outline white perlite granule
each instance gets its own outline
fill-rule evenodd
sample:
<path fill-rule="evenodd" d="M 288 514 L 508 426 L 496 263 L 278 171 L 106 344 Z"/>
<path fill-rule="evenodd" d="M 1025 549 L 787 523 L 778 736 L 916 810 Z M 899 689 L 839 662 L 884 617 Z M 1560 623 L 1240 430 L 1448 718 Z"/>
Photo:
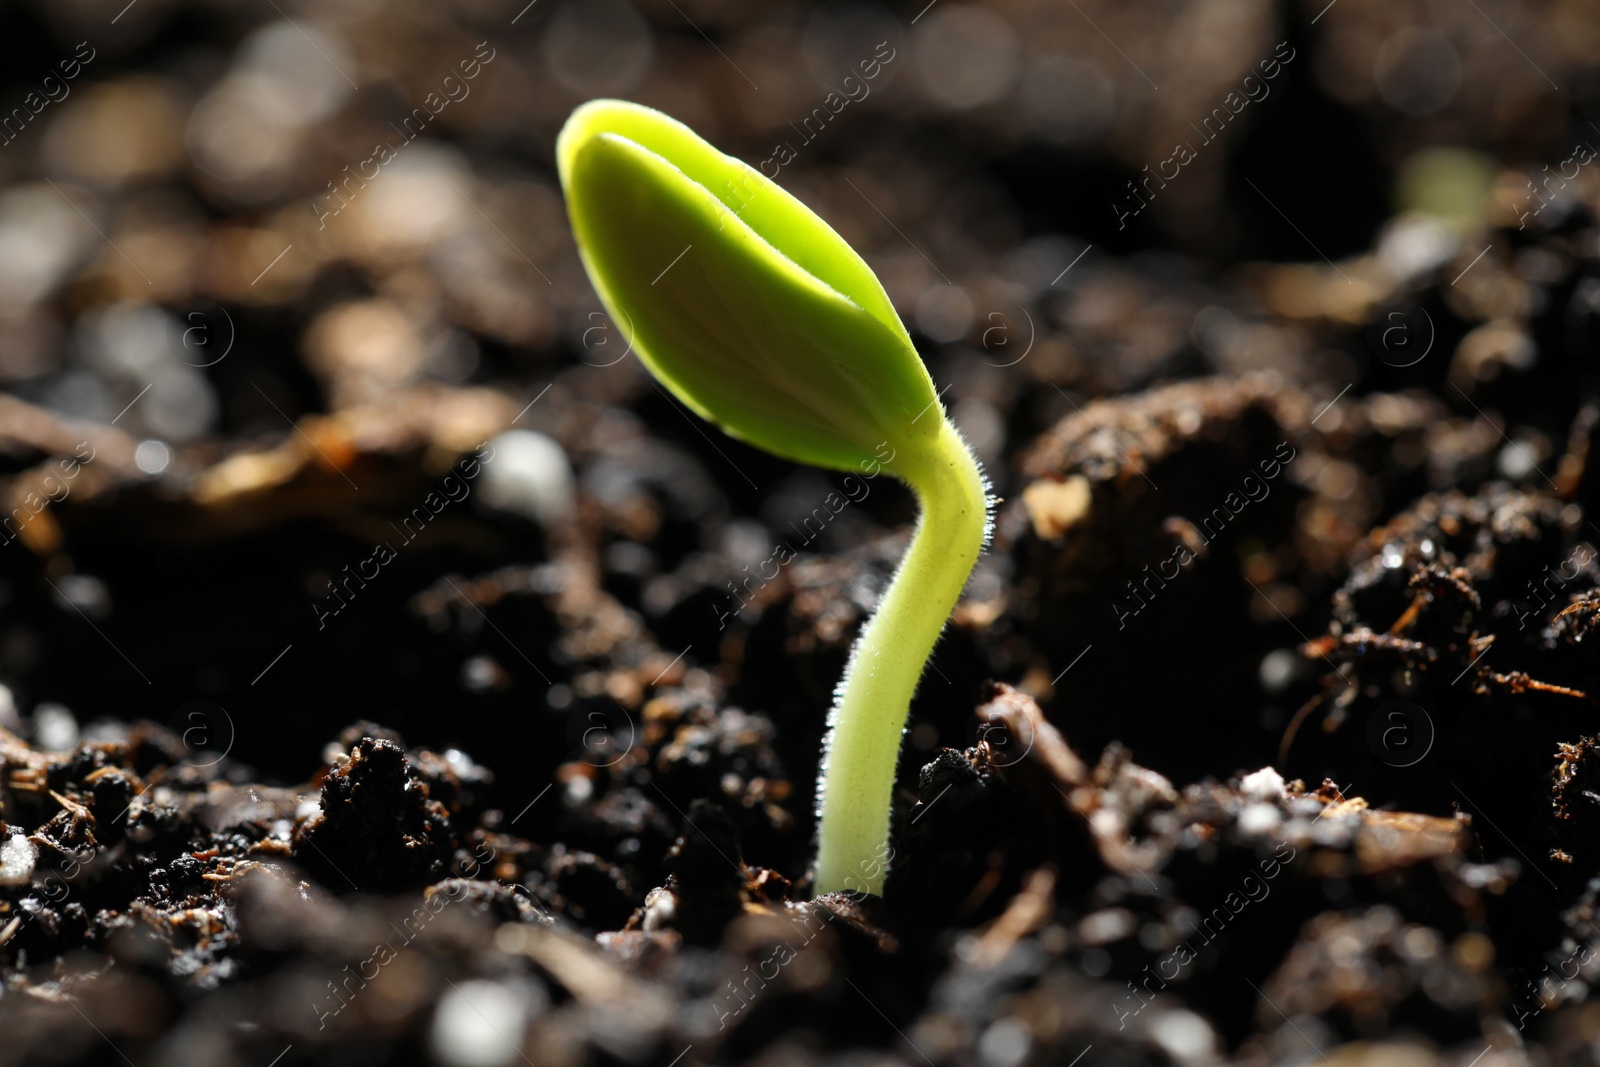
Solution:
<path fill-rule="evenodd" d="M 26 884 L 30 879 L 37 860 L 37 849 L 20 830 L 13 829 L 10 834 L 0 840 L 0 885 L 13 886 Z"/>

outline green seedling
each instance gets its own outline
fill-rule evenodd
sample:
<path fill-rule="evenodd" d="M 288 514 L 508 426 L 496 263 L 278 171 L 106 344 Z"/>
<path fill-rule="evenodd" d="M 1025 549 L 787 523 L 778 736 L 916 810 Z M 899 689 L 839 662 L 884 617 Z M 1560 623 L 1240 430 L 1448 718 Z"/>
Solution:
<path fill-rule="evenodd" d="M 755 168 L 721 153 L 687 127 L 654 109 L 605 99 L 583 105 L 570 116 L 557 142 L 558 167 L 582 261 L 600 298 L 647 368 L 682 402 L 732 436 L 789 460 L 845 472 L 887 470 L 911 486 L 922 508 L 914 539 L 879 607 L 858 638 L 830 714 L 818 790 L 819 835 L 814 890 L 881 893 L 887 868 L 891 797 L 901 739 L 918 680 L 989 534 L 988 488 L 980 465 L 947 417 L 936 390 L 882 286 L 862 258 L 817 215 Z"/>

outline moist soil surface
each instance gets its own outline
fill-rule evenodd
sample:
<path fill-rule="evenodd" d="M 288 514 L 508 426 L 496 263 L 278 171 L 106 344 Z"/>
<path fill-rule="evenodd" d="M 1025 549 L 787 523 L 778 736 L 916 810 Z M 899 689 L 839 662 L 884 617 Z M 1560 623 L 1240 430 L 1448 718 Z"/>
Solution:
<path fill-rule="evenodd" d="M 1231 240 L 1149 216 L 1124 240 L 1097 209 L 1078 243 L 1050 175 L 1114 195 L 1133 170 L 1026 143 L 977 167 L 975 119 L 903 115 L 886 88 L 795 180 L 877 267 L 996 486 L 995 531 L 917 691 L 900 758 L 885 895 L 812 894 L 807 878 L 822 727 L 854 635 L 888 584 L 916 513 L 903 487 L 795 468 L 723 437 L 662 392 L 602 325 L 567 236 L 546 155 L 461 105 L 446 128 L 483 179 L 483 202 L 555 277 L 484 230 L 481 244 L 396 246 L 416 204 L 391 217 L 376 180 L 320 245 L 303 210 L 276 222 L 223 177 L 151 171 L 139 180 L 207 202 L 216 216 L 177 223 L 143 200 L 113 230 L 135 259 L 210 248 L 205 284 L 161 281 L 167 314 L 225 312 L 243 347 L 195 373 L 219 407 L 210 428 L 151 452 L 135 380 L 116 376 L 149 295 L 109 251 L 41 305 L 68 363 L 19 371 L 20 332 L 1 344 L 0 471 L 8 507 L 27 511 L 0 558 L 0 1063 L 589 1065 L 806 1064 L 1475 1064 L 1589 1062 L 1600 1056 L 1600 926 L 1600 388 L 1595 369 L 1600 190 L 1591 183 L 1530 223 L 1519 213 L 1521 175 L 1506 171 L 1469 224 L 1392 209 L 1382 188 L 1417 132 L 1354 133 L 1366 113 L 1315 88 L 1309 54 L 1292 65 L 1257 133 L 1205 157 L 1255 168 L 1262 146 L 1300 122 L 1328 129 L 1340 195 L 1288 204 L 1337 261 L 1312 256 L 1230 172 Z M 950 330 L 938 278 L 841 187 L 847 171 L 864 181 L 972 294 L 964 328 Z M 162 24 L 106 59 L 107 79 L 167 69 L 190 43 L 229 39 L 208 17 Z M 128 388 L 99 416 L 66 402 L 85 380 Z M 394 59 L 410 75 L 468 31 L 454 28 Z M 549 106 L 528 127 L 551 134 L 573 98 L 516 90 Z M 71 49 L 38 19 L 17 17 L 30 50 Z M 689 82 L 734 77 L 709 51 Z M 760 124 L 726 118 L 726 136 L 756 144 Z M 385 180 L 453 196 L 403 167 Z M 1312 54 L 1312 28 L 1295 15 L 1284 32 Z M 310 152 L 305 188 L 339 165 Z M 156 105 L 130 88 L 133 130 Z M 652 81 L 639 97 L 666 106 L 681 99 Z M 255 277 L 284 242 L 299 250 Z"/>
<path fill-rule="evenodd" d="M 1589 1041 L 1600 790 L 1593 693 L 1600 692 L 1591 443 L 1600 407 L 1531 400 L 1576 397 L 1592 384 L 1576 363 L 1549 360 L 1525 410 L 1499 392 L 1521 445 L 1480 411 L 1457 412 L 1438 383 L 1326 391 L 1271 373 L 1191 378 L 1084 403 L 1015 450 L 995 537 L 921 683 L 902 757 L 885 896 L 809 895 L 812 795 L 824 711 L 853 635 L 906 543 L 892 503 L 857 547 L 805 553 L 767 578 L 693 545 L 727 537 L 741 505 L 723 498 L 692 538 L 674 513 L 713 486 L 712 462 L 596 399 L 588 370 L 558 375 L 559 403 L 628 428 L 588 442 L 573 511 L 542 525 L 467 508 L 385 569 L 285 606 L 282 591 L 310 558 L 360 559 L 369 509 L 342 492 L 347 474 L 373 499 L 400 500 L 497 458 L 490 444 L 458 457 L 392 432 L 390 449 L 343 441 L 341 469 L 304 454 L 275 483 L 215 499 L 132 484 L 52 511 L 79 569 L 103 575 L 129 619 L 103 631 L 46 552 L 12 552 L 9 617 L 31 619 L 38 646 L 27 684 L 59 699 L 0 732 L 0 951 L 4 1061 L 267 1062 L 281 1053 L 309 1062 L 501 1061 L 512 1050 L 536 1063 L 822 1061 L 848 1054 L 908 1062 L 1302 1062 L 1319 1052 L 1467 1062 L 1479 1054 L 1558 1059 Z M 255 671 L 271 717 L 250 719 L 202 697 L 153 722 L 118 703 L 143 674 L 190 661 Z M 284 620 L 283 660 L 253 662 L 233 620 L 255 614 Z M 35 452 L 79 429 L 27 408 Z M 319 427 L 324 452 L 340 444 L 338 423 Z M 490 407 L 488 437 L 515 412 Z M 1412 301 L 1436 300 L 1443 270 Z"/>

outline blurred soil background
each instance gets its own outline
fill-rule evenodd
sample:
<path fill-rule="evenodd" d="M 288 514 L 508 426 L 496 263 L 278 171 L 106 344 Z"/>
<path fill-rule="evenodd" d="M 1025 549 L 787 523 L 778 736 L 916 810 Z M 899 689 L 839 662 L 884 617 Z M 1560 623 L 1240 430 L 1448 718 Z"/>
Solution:
<path fill-rule="evenodd" d="M 1600 295 L 1600 12 L 1588 3 L 1171 2 L 784 3 L 594 0 L 274 3 L 65 0 L 0 6 L 0 1063 L 606 1062 L 1193 1063 L 1550 1063 L 1600 1059 L 1591 879 L 1600 873 L 1595 566 Z M 853 634 L 892 572 L 915 508 L 902 487 L 796 468 L 720 435 L 653 384 L 599 305 L 576 257 L 554 172 L 553 138 L 575 104 L 616 95 L 661 108 L 776 178 L 828 220 L 876 269 L 1001 499 L 996 534 L 912 707 L 887 902 L 834 901 L 816 941 L 799 934 L 821 728 Z M 1239 918 L 1171 976 L 1161 969 L 1219 907 Z M 403 920 L 438 900 L 457 904 L 413 943 Z"/>

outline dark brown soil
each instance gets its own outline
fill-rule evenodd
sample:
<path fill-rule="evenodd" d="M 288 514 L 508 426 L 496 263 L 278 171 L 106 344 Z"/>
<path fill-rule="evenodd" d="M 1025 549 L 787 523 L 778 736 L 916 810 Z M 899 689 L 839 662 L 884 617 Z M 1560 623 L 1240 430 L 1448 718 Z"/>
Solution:
<path fill-rule="evenodd" d="M 904 50 L 895 74 L 840 117 L 781 179 L 836 224 L 877 269 L 1001 496 L 993 547 L 981 562 L 916 695 L 901 757 L 885 897 L 810 896 L 814 786 L 826 712 L 850 648 L 906 546 L 913 501 L 885 478 L 851 488 L 728 440 L 658 389 L 597 310 L 561 216 L 550 145 L 571 105 L 612 90 L 677 113 L 750 160 L 763 158 L 853 30 L 842 6 L 612 5 L 593 57 L 573 43 L 580 4 L 333 5 L 326 11 L 150 1 L 0 10 L 1 84 L 18 101 L 85 37 L 98 49 L 82 83 L 0 151 L 0 498 L 22 529 L 0 529 L 0 1064 L 792 1065 L 1541 1064 L 1600 1060 L 1600 714 L 1599 185 L 1589 171 L 1529 222 L 1523 184 L 1583 135 L 1599 32 L 1581 6 L 1483 5 L 1538 76 L 1467 10 L 1471 31 L 1356 1 L 1239 8 L 1225 33 L 1195 28 L 1222 6 L 1078 3 L 1079 15 L 1007 6 L 850 10 Z M 1177 128 L 1243 77 L 1258 39 L 1298 49 L 1274 91 L 1125 229 L 1107 209 Z M 484 39 L 495 42 L 473 94 L 328 220 L 306 210 L 326 184 Z M 1030 58 L 1013 97 L 967 106 L 917 59 L 944 32 L 979 51 L 998 11 Z M 1491 191 L 1461 231 L 1395 205 L 1420 148 L 1472 144 Z M 1455 43 L 1461 91 L 1420 118 L 1383 68 L 1424 31 Z M 233 81 L 271 75 L 294 106 L 218 156 Z M 1050 90 L 1051 55 L 1119 74 L 1100 131 L 1061 140 L 1097 81 Z M 209 364 L 184 326 L 198 321 L 238 342 Z M 271 62 L 306 42 L 321 50 L 288 81 Z M 349 94 L 323 63 L 361 75 Z"/>

